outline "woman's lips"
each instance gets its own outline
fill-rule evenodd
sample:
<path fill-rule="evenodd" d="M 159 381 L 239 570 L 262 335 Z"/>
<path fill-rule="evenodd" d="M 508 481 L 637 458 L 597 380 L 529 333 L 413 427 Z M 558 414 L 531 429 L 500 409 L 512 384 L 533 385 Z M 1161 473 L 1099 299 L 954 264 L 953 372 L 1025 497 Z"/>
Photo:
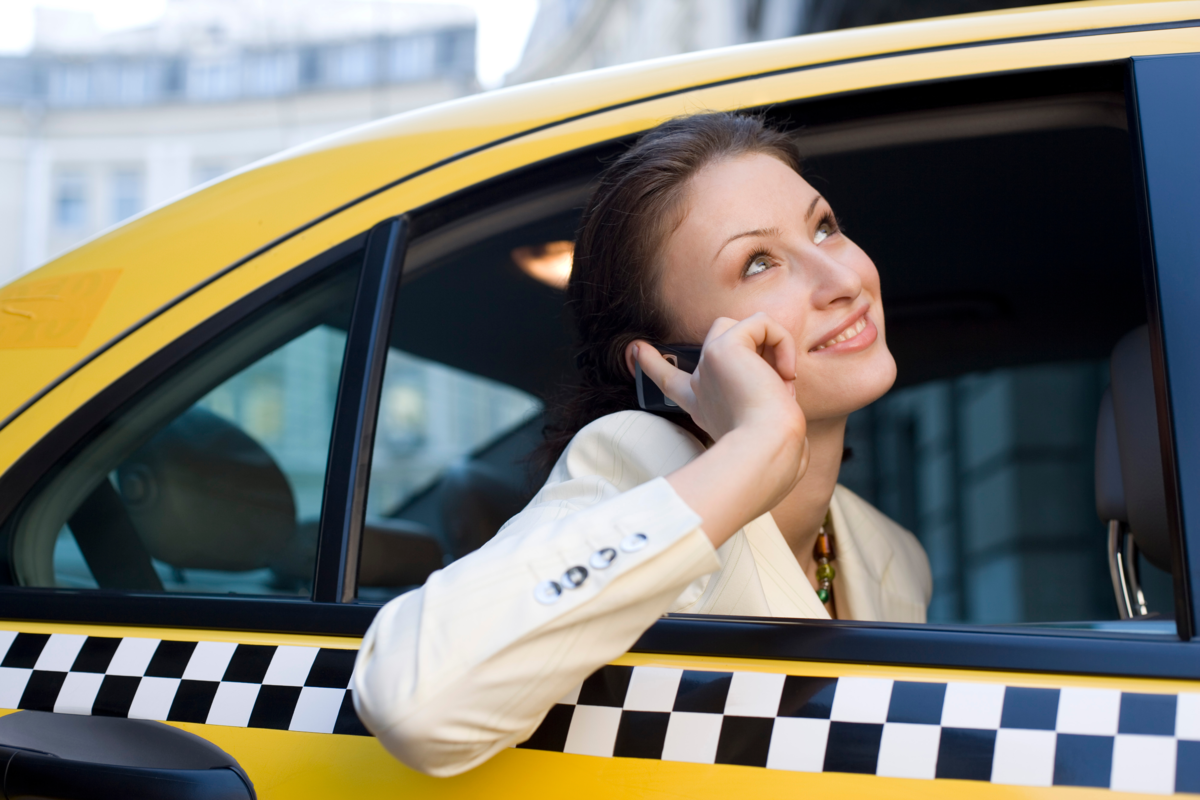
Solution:
<path fill-rule="evenodd" d="M 871 320 L 869 314 L 865 314 L 837 335 L 824 343 L 814 348 L 809 352 L 840 353 L 855 352 L 860 351 L 871 345 L 878 338 L 878 330 Z"/>

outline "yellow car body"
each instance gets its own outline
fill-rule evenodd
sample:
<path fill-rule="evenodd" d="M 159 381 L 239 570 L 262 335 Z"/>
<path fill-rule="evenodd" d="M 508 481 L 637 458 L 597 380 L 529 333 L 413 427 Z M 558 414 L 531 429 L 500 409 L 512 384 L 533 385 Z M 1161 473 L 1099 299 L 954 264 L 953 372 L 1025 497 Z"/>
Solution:
<path fill-rule="evenodd" d="M 1099 0 L 811 35 L 601 70 L 483 94 L 380 121 L 283 153 L 118 226 L 0 289 L 0 474 L 20 467 L 22 458 L 114 382 L 232 304 L 341 242 L 385 221 L 530 164 L 649 128 L 668 117 L 704 109 L 738 109 L 945 79 L 1200 51 L 1200 2 L 1114 2 Z M 945 778 L 921 779 L 593 756 L 514 748 L 458 778 L 433 779 L 402 766 L 371 737 L 194 723 L 171 722 L 222 747 L 242 764 L 262 798 L 373 797 L 517 797 L 566 793 L 574 797 L 1074 797 L 1099 796 L 1108 789 L 1025 786 Z M 1108 675 L 827 661 L 672 655 L 637 652 L 616 663 L 628 666 L 1026 687 L 1083 688 L 1166 695 L 1198 694 L 1200 681 Z M 205 629 L 185 619 L 159 627 L 121 623 L 28 621 L 0 606 L 0 628 L 16 632 L 356 649 L 355 636 Z"/>

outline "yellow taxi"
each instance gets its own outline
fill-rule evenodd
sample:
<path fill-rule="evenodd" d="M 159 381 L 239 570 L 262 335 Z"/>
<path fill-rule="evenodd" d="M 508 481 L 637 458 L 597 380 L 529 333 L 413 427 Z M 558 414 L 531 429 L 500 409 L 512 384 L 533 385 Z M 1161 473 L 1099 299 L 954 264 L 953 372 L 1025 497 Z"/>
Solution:
<path fill-rule="evenodd" d="M 0 748 L 6 797 L 376 797 L 1069 797 L 1200 792 L 1200 645 L 1195 644 L 1200 540 L 1200 341 L 1189 323 L 1200 304 L 1200 3 L 1097 0 L 811 35 L 631 65 L 496 91 L 387 119 L 278 155 L 135 218 L 0 289 Z M 347 688 L 359 641 L 380 605 L 486 541 L 531 496 L 544 405 L 575 369 L 563 292 L 578 214 L 601 167 L 641 132 L 672 116 L 713 109 L 754 109 L 793 133 L 809 176 L 879 266 L 901 384 L 874 409 L 853 419 L 844 479 L 920 535 L 934 569 L 931 625 L 669 616 L 552 710 L 531 740 L 456 778 L 432 779 L 396 763 L 359 723 Z"/>

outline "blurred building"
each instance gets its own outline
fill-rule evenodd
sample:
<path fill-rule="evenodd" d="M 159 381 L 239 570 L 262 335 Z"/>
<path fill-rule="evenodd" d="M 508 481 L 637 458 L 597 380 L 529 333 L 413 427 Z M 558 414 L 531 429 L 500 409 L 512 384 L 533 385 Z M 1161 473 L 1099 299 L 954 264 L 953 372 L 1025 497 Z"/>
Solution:
<path fill-rule="evenodd" d="M 475 16 L 467 7 L 345 0 L 170 0 L 164 16 L 151 27 L 103 34 L 97 31 L 89 14 L 39 8 L 33 50 L 25 56 L 0 58 L 0 285 L 110 225 L 230 171 L 281 150 L 356 124 L 475 92 Z"/>

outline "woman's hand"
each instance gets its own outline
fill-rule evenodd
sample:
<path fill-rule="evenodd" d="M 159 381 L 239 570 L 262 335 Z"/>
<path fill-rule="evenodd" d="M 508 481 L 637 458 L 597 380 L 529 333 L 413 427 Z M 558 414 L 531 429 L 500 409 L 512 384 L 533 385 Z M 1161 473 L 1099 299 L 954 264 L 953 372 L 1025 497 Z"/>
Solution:
<path fill-rule="evenodd" d="M 667 477 L 676 491 L 704 519 L 704 529 L 717 547 L 748 522 L 773 508 L 796 486 L 808 465 L 805 417 L 795 399 L 795 344 L 788 330 L 762 312 L 740 322 L 720 317 L 707 334 L 697 370 L 691 375 L 674 367 L 650 345 L 642 340 L 631 345 L 632 355 L 643 371 L 716 442 L 704 455 Z"/>
<path fill-rule="evenodd" d="M 804 418 L 795 400 L 795 346 L 790 333 L 767 314 L 758 313 L 740 322 L 723 316 L 714 322 L 705 338 L 698 368 L 690 375 L 672 365 L 651 345 L 643 341 L 633 343 L 635 357 L 642 370 L 665 394 L 689 414 L 696 423 L 716 441 L 736 428 L 765 426 L 784 433 L 791 427 L 804 439 Z"/>

